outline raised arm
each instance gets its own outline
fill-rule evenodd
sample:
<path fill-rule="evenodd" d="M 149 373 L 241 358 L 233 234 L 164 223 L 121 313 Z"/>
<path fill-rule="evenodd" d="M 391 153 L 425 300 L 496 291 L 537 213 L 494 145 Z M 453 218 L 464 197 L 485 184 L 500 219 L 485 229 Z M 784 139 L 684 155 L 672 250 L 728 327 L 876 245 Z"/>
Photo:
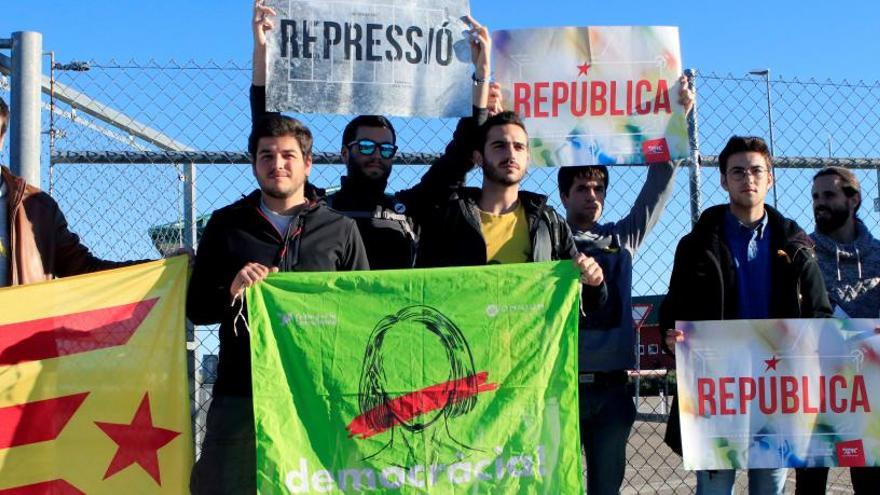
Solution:
<path fill-rule="evenodd" d="M 472 116 L 460 120 L 443 154 L 435 160 L 417 185 L 410 189 L 398 193 L 398 198 L 406 204 L 412 213 L 417 215 L 428 207 L 446 198 L 453 189 L 463 184 L 467 173 L 473 168 L 472 155 L 479 129 L 489 116 L 491 110 L 495 113 L 501 109 L 500 87 L 488 81 L 491 63 L 491 37 L 487 28 L 469 16 L 465 16 L 464 20 L 469 26 L 469 40 L 471 51 L 471 59 L 474 66 L 473 78 L 466 83 L 473 85 L 472 100 Z"/>
<path fill-rule="evenodd" d="M 635 252 L 659 220 L 667 202 L 673 191 L 675 175 L 678 163 L 671 162 L 650 164 L 646 180 L 629 213 L 617 223 L 623 246 Z M 684 109 L 685 115 L 692 110 L 694 102 L 694 96 L 688 85 L 687 79 L 683 76 L 678 80 L 678 102 Z"/>
<path fill-rule="evenodd" d="M 252 19 L 253 45 L 253 55 L 252 84 L 250 88 L 250 102 L 252 127 L 266 114 L 266 101 L 267 51 L 266 43 L 267 34 L 275 27 L 270 17 L 277 15 L 272 8 L 264 6 L 264 0 L 255 0 Z"/>
<path fill-rule="evenodd" d="M 274 28 L 274 24 L 270 18 L 277 15 L 273 9 L 264 5 L 264 0 L 256 0 L 254 4 L 252 21 L 253 41 L 253 59 L 252 82 L 254 86 L 266 86 L 267 62 L 266 55 L 267 49 L 266 44 L 268 31 Z"/>

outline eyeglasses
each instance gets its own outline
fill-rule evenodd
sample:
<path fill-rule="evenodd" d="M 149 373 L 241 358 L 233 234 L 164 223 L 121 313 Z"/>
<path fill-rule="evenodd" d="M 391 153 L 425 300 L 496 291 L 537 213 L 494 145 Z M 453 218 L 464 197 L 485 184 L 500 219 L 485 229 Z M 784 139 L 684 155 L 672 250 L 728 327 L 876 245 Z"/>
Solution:
<path fill-rule="evenodd" d="M 761 179 L 768 174 L 768 169 L 760 167 L 745 168 L 741 168 L 732 168 L 727 171 L 727 175 L 733 179 L 739 181 L 745 180 L 748 175 L 752 176 L 756 179 Z"/>
<path fill-rule="evenodd" d="M 350 142 L 346 146 L 350 148 L 355 147 L 360 154 L 366 156 L 372 155 L 378 146 L 380 158 L 389 159 L 393 157 L 398 149 L 398 147 L 389 143 L 382 143 L 380 144 L 374 141 L 366 139 Z"/>

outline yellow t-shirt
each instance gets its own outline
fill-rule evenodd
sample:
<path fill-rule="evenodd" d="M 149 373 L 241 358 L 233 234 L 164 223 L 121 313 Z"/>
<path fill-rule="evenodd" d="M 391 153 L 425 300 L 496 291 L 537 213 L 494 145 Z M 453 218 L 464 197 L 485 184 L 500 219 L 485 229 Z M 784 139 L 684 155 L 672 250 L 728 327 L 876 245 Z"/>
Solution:
<path fill-rule="evenodd" d="M 528 221 L 523 207 L 520 203 L 513 211 L 500 215 L 496 215 L 480 210 L 481 230 L 486 243 L 488 264 L 520 263 L 529 261 L 531 257 L 531 244 L 529 236 Z"/>

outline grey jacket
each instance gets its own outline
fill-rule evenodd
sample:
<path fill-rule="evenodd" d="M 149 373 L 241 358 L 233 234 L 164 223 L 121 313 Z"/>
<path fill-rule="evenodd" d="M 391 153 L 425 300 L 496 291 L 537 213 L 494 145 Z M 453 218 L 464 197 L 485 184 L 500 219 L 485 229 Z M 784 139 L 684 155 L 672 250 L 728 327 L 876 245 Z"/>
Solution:
<path fill-rule="evenodd" d="M 676 166 L 669 164 L 650 164 L 646 181 L 628 215 L 618 221 L 595 225 L 589 231 L 581 231 L 572 226 L 574 240 L 578 250 L 595 258 L 604 271 L 608 294 L 607 303 L 597 311 L 581 317 L 579 333 L 579 371 L 607 371 L 631 369 L 635 368 L 637 358 L 635 332 L 633 325 L 631 296 L 632 280 L 632 262 L 637 250 L 658 221 L 673 188 Z"/>
<path fill-rule="evenodd" d="M 820 269 L 833 307 L 838 305 L 850 318 L 880 318 L 880 241 L 873 237 L 861 220 L 856 220 L 857 237 L 852 244 L 840 244 L 831 238 L 818 232 L 810 234 L 816 245 L 815 251 Z"/>

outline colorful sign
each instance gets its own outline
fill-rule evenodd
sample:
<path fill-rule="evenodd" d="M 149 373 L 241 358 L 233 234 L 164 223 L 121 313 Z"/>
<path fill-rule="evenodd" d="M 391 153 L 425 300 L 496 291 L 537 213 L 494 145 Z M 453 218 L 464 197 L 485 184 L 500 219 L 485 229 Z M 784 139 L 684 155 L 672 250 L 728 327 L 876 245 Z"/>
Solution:
<path fill-rule="evenodd" d="M 373 272 L 277 274 L 248 291 L 257 445 L 257 480 L 260 493 L 389 492 L 530 494 L 535 493 L 582 493 L 577 408 L 577 339 L 579 276 L 571 261 L 475 267 Z"/>
<path fill-rule="evenodd" d="M 267 3 L 279 13 L 267 42 L 267 110 L 307 113 L 356 114 L 439 117 L 458 117 L 470 115 L 472 96 L 470 48 L 465 37 L 467 28 L 460 18 L 469 12 L 468 0 L 351 0 L 327 2 L 323 0 L 276 0 Z"/>
<path fill-rule="evenodd" d="M 189 395 L 187 383 L 184 311 L 187 265 L 186 256 L 27 286 L 0 289 L 0 381 L 0 493 L 31 494 L 133 493 L 178 494 L 187 492 L 193 456 Z"/>
<path fill-rule="evenodd" d="M 686 336 L 684 342 L 676 345 L 676 357 L 685 469 L 718 469 L 835 466 L 880 466 L 880 338 L 880 319 L 803 320 L 738 320 L 677 323 Z"/>
<path fill-rule="evenodd" d="M 493 61 L 496 78 L 503 88 L 505 106 L 524 118 L 529 132 L 532 164 L 538 166 L 638 164 L 681 159 L 688 157 L 688 132 L 683 108 L 678 102 L 678 81 L 682 70 L 677 27 L 568 27 L 493 31 Z"/>

